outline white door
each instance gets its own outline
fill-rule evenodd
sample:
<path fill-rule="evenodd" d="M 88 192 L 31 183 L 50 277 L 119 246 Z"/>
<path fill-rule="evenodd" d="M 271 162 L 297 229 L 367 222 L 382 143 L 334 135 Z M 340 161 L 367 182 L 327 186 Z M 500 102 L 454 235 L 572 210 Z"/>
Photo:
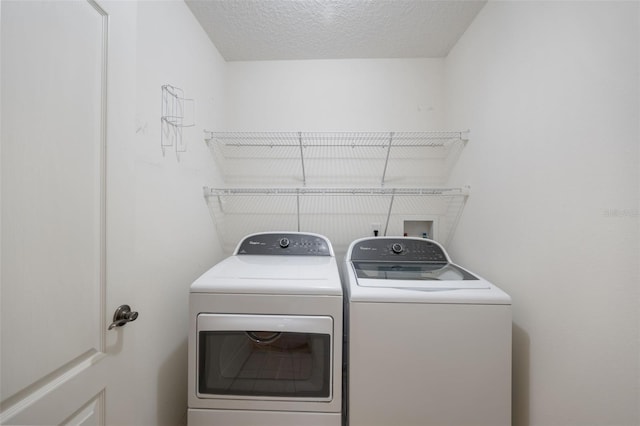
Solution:
<path fill-rule="evenodd" d="M 124 126 L 132 115 L 133 101 L 126 99 L 135 78 L 135 5 L 125 2 L 79 0 L 53 1 L 3 1 L 0 5 L 1 31 L 1 228 L 1 293 L 0 424 L 134 424 L 135 376 L 134 346 L 136 321 L 107 331 L 117 305 L 129 303 L 137 310 L 122 261 L 132 253 L 130 232 L 116 216 L 126 214 L 128 192 L 123 182 L 127 180 Z"/>

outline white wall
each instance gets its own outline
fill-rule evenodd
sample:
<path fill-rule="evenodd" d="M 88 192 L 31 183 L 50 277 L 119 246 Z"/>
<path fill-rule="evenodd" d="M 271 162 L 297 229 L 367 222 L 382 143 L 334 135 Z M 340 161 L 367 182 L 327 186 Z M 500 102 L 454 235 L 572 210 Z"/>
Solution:
<path fill-rule="evenodd" d="M 443 77 L 444 61 L 440 59 L 392 59 L 388 60 L 334 60 L 288 61 L 228 62 L 228 77 L 225 127 L 215 130 L 264 131 L 419 131 L 440 129 L 443 124 Z"/>
<path fill-rule="evenodd" d="M 136 123 L 131 126 L 131 143 L 135 144 L 134 177 L 135 184 L 134 235 L 135 255 L 129 265 L 135 278 L 137 301 L 135 306 L 141 314 L 136 324 L 137 378 L 141 387 L 134 425 L 173 425 L 186 423 L 187 370 L 188 293 L 191 282 L 220 259 L 222 255 L 217 236 L 202 193 L 202 186 L 217 183 L 216 165 L 204 141 L 203 129 L 215 127 L 222 118 L 225 63 L 183 1 L 138 2 L 137 19 L 137 60 Z M 160 144 L 161 87 L 164 83 L 183 88 L 186 97 L 195 99 L 195 128 L 184 128 L 183 137 L 187 150 L 178 159 L 173 148 L 168 148 L 163 156 Z"/>
<path fill-rule="evenodd" d="M 471 139 L 453 173 L 453 184 L 471 184 L 472 191 L 451 248 L 453 258 L 495 282 L 512 295 L 514 306 L 514 425 L 640 425 L 638 392 L 639 380 L 639 173 L 639 4 L 635 2 L 488 2 L 446 60 L 446 114 L 448 127 L 470 127 Z"/>

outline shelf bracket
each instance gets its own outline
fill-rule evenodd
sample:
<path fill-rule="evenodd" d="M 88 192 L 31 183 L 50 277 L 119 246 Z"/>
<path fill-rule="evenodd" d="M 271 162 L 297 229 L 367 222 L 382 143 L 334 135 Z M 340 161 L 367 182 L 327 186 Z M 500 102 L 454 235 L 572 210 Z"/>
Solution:
<path fill-rule="evenodd" d="M 215 195 L 221 213 L 225 213 L 222 200 L 220 191 L 204 186 L 203 189 L 204 197 L 207 202 Z"/>
<path fill-rule="evenodd" d="M 381 186 L 384 186 L 388 164 L 389 161 L 392 142 L 393 140 L 394 132 L 390 132 L 388 144 L 386 157 L 381 181 Z"/>
<path fill-rule="evenodd" d="M 466 204 L 469 194 L 470 190 L 470 186 L 463 186 L 460 190 L 462 197 L 462 204 L 457 210 L 452 222 L 451 227 L 445 242 L 443 243 L 447 246 L 449 246 L 459 222 Z"/>

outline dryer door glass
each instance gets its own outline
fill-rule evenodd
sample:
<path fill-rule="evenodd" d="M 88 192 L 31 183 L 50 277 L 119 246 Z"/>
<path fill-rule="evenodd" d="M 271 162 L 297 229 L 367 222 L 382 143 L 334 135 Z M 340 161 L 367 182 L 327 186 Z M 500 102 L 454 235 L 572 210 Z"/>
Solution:
<path fill-rule="evenodd" d="M 332 344 L 333 322 L 332 317 L 312 316 L 249 315 L 226 314 L 199 314 L 197 321 L 197 364 L 198 398 L 306 398 L 311 401 L 330 401 L 332 396 Z"/>
<path fill-rule="evenodd" d="M 267 331 L 206 331 L 199 333 L 199 393 L 213 395 L 271 396 L 279 397 L 330 397 L 330 335 L 323 334 Z"/>

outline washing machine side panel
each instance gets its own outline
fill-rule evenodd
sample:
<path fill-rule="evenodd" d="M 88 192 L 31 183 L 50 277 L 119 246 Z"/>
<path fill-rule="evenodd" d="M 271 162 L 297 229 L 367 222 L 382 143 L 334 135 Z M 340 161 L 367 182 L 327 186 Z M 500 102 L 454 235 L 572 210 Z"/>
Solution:
<path fill-rule="evenodd" d="M 401 425 L 406 426 L 431 424 L 442 426 L 508 426 L 511 421 L 511 306 L 505 305 L 433 304 L 397 303 L 351 303 L 349 325 L 349 426 Z"/>

